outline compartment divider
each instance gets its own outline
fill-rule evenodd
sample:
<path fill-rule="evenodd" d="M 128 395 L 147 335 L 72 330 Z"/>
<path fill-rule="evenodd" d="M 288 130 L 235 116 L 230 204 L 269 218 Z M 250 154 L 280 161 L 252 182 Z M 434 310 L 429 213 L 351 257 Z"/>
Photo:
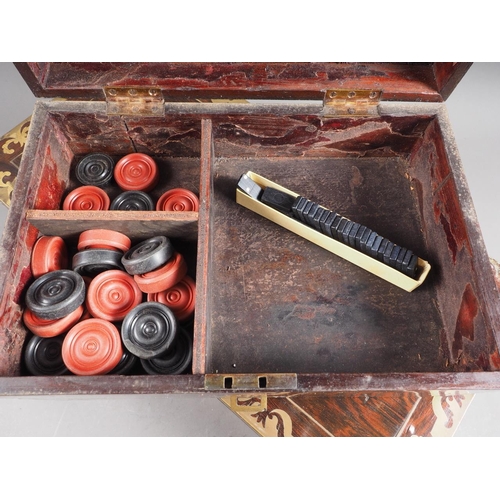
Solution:
<path fill-rule="evenodd" d="M 27 220 L 43 234 L 59 236 L 66 238 L 75 238 L 82 232 L 89 229 L 112 229 L 123 233 L 134 239 L 148 238 L 156 235 L 165 233 L 172 237 L 192 241 L 197 239 L 198 212 L 185 212 L 103 211 L 39 210 L 27 210 Z"/>
<path fill-rule="evenodd" d="M 206 358 L 207 348 L 207 323 L 211 315 L 208 309 L 209 283 L 209 273 L 211 258 L 211 217 L 212 195 L 213 143 L 213 128 L 211 119 L 203 119 L 201 133 L 201 148 L 200 199 L 198 226 L 197 275 L 197 285 L 194 329 L 192 374 L 201 374 L 205 373 L 207 362 Z"/>

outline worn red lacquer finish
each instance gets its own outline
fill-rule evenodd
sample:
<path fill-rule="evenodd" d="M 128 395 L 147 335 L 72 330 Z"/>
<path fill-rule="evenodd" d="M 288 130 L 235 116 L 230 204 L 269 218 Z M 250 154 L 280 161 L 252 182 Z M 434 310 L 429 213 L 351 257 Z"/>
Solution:
<path fill-rule="evenodd" d="M 338 88 L 383 89 L 387 99 L 408 100 L 440 101 L 449 94 L 469 67 L 468 63 L 311 63 L 274 63 L 268 62 L 230 63 L 38 63 L 18 64 L 19 70 L 34 90 L 35 94 L 40 97 L 57 95 L 103 99 L 102 88 L 106 86 L 155 86 L 167 93 L 171 99 L 192 100 L 203 98 L 238 98 L 252 96 L 256 98 L 322 98 L 325 89 Z"/>

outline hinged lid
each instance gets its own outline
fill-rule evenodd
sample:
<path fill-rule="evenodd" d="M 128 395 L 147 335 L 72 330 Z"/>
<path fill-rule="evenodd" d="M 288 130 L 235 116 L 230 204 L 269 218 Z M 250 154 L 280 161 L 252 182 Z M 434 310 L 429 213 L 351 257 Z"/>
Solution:
<path fill-rule="evenodd" d="M 383 92 L 382 100 L 439 102 L 446 99 L 469 68 L 472 63 L 336 63 L 332 62 L 290 63 L 271 62 L 231 63 L 90 63 L 77 62 L 36 63 L 14 63 L 37 97 L 60 97 L 83 100 L 105 100 L 105 87 L 152 87 L 160 89 L 166 101 L 192 101 L 207 99 L 290 99 L 323 100 L 326 91 L 330 89 L 370 89 Z"/>

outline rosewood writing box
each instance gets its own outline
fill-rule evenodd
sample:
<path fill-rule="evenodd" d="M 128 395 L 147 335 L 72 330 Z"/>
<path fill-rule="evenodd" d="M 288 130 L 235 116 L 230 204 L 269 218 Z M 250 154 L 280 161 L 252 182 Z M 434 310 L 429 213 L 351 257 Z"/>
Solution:
<path fill-rule="evenodd" d="M 0 260 L 0 394 L 215 393 L 259 393 L 500 388 L 500 300 L 446 112 L 445 101 L 470 66 L 466 63 L 21 63 L 15 64 L 39 100 L 36 104 L 2 242 Z M 192 373 L 178 376 L 127 375 L 32 377 L 23 370 L 22 353 L 27 331 L 22 321 L 26 290 L 31 282 L 30 251 L 39 235 L 60 235 L 72 246 L 81 231 L 95 227 L 120 230 L 136 241 L 155 235 L 167 235 L 185 255 L 197 285 Z M 426 280 L 410 294 L 236 203 L 236 186 L 241 175 L 249 170 L 366 226 L 399 245 L 409 248 L 432 266 Z M 200 196 L 200 212 L 70 212 L 59 210 L 64 196 L 77 185 L 74 172 L 77 161 L 90 152 L 104 152 L 117 159 L 133 151 L 151 155 L 160 166 L 160 181 L 152 196 L 175 186 L 190 189 Z"/>

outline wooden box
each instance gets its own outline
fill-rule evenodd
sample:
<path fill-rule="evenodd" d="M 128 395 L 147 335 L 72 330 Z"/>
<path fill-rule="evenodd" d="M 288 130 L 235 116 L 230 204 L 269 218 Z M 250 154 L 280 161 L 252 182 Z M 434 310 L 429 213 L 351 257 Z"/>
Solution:
<path fill-rule="evenodd" d="M 470 65 L 456 63 L 18 63 L 18 69 L 38 97 L 1 246 L 0 265 L 0 394 L 199 393 L 257 393 L 500 388 L 500 299 L 448 120 L 444 102 Z M 23 372 L 22 351 L 27 332 L 21 319 L 26 288 L 31 283 L 30 252 L 39 234 L 61 235 L 71 244 L 82 230 L 96 227 L 119 229 L 135 240 L 163 233 L 184 251 L 197 285 L 192 374 L 174 376 L 128 375 L 33 377 Z M 239 176 L 250 170 L 324 205 L 415 251 L 432 266 L 428 278 L 415 291 L 407 292 L 342 259 L 236 203 L 235 194 Z M 116 158 L 135 151 L 152 155 L 160 165 L 161 177 L 155 196 L 165 189 L 181 185 L 199 194 L 200 212 L 61 212 L 61 200 L 75 185 L 74 168 L 79 158 L 91 152 L 105 152 Z"/>

